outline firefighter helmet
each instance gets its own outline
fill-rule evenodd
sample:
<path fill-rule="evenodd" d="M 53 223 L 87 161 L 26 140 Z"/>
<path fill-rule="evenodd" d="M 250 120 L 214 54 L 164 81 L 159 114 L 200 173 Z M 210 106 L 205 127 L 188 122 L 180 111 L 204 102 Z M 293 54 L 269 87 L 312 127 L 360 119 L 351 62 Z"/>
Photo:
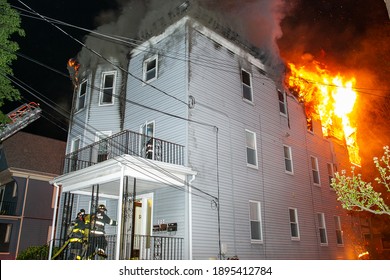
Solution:
<path fill-rule="evenodd" d="M 107 211 L 107 207 L 106 209 L 105 205 L 101 204 L 98 206 L 98 211 Z"/>

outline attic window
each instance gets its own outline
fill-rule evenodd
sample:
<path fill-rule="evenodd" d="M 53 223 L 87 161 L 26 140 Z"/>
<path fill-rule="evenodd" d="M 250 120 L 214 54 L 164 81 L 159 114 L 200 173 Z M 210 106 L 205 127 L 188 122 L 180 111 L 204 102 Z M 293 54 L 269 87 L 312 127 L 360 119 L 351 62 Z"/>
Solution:
<path fill-rule="evenodd" d="M 144 61 L 143 70 L 143 79 L 145 82 L 149 82 L 157 78 L 158 68 L 158 63 L 157 56 L 156 56 Z"/>

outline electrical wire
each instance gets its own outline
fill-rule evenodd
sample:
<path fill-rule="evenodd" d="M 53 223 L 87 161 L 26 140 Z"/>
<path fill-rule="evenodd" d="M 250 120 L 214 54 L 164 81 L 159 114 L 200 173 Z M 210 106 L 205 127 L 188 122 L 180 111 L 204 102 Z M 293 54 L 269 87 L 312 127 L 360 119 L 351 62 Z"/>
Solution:
<path fill-rule="evenodd" d="M 9 80 L 36 98 L 42 101 L 48 106 L 58 112 L 63 116 L 69 118 L 62 112 L 58 111 L 57 107 L 62 108 L 59 106 L 55 107 L 46 98 L 42 98 L 40 93 L 24 83 L 20 80 L 14 77 L 9 77 L 0 72 L 0 75 L 6 76 Z M 171 173 L 152 161 L 142 158 L 139 154 L 134 151 L 129 151 L 137 156 L 134 158 L 141 162 L 140 163 L 148 165 L 148 166 L 157 170 L 174 180 L 184 185 L 184 186 L 188 186 L 188 182 L 180 179 Z M 169 185 L 169 182 L 165 180 L 165 179 L 158 175 L 153 175 L 158 178 L 159 178 L 161 183 L 165 184 L 169 187 L 171 187 L 181 191 L 187 192 L 189 191 L 180 187 L 172 185 Z M 85 129 L 92 134 L 99 130 L 86 123 L 81 123 L 80 127 Z M 212 199 L 216 199 L 215 197 L 204 191 L 200 189 L 195 186 L 191 185 L 192 189 L 197 191 L 202 194 L 212 198 Z M 135 164 L 134 162 L 130 162 L 139 168 L 144 170 L 141 174 L 145 175 L 145 176 L 149 174 L 143 166 Z M 114 143 L 118 145 L 117 148 L 124 148 L 124 146 L 118 142 Z M 135 169 L 133 167 L 125 162 L 124 165 L 131 169 Z M 193 195 L 198 196 L 202 198 L 208 199 L 201 195 L 192 192 Z M 88 136 L 86 140 L 90 140 L 94 144 L 98 144 L 92 139 L 88 139 Z M 126 161 L 127 161 L 124 155 L 118 156 Z M 124 163 L 115 158 L 114 157 L 113 159 L 121 163 Z M 107 141 L 102 139 L 101 141 Z M 73 118 L 73 122 L 75 121 Z"/>
<path fill-rule="evenodd" d="M 185 54 L 164 50 L 162 51 L 161 49 L 152 47 L 144 47 L 143 51 L 151 53 L 158 53 L 165 57 L 184 61 L 188 61 L 192 63 L 217 70 L 222 70 L 227 72 L 238 73 L 237 66 L 232 64 L 224 64 L 219 60 L 214 60 L 214 57 L 209 56 L 205 55 L 202 59 L 197 59 L 191 58 L 191 60 L 185 58 L 181 59 L 180 56 L 185 56 Z M 21 14 L 24 16 L 40 20 L 44 20 L 52 24 L 58 24 L 70 27 L 87 32 L 88 32 L 96 38 L 103 39 L 101 40 L 107 39 L 113 42 L 119 43 L 123 45 L 130 46 L 138 47 L 138 48 L 142 46 L 143 41 L 124 37 L 106 34 L 85 28 L 74 25 L 55 19 L 48 17 L 43 17 L 43 18 L 32 15 L 27 15 Z M 352 87 L 352 89 L 360 93 L 380 97 L 386 98 L 390 98 L 389 96 L 385 96 L 367 92 L 362 90 L 377 91 L 383 91 L 387 92 L 390 90 L 384 89 L 362 88 L 356 87 Z M 332 87 L 338 87 L 342 88 L 342 86 L 332 84 L 322 83 L 315 81 L 304 79 L 308 83 Z M 16 9 L 33 14 L 33 13 L 19 7 L 13 6 Z M 174 56 L 168 56 L 162 52 L 170 52 L 176 55 Z M 231 70 L 227 69 L 226 67 L 233 69 Z M 218 68 L 214 67 L 215 64 Z M 224 68 L 220 68 L 221 65 Z"/>

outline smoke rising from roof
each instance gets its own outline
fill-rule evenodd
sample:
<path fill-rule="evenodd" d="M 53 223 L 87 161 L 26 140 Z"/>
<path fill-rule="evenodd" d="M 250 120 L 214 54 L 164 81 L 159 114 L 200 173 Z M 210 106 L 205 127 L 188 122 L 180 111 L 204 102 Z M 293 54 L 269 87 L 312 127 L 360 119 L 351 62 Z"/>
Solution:
<path fill-rule="evenodd" d="M 128 40 L 137 39 L 146 39 L 147 35 L 154 31 L 164 24 L 171 24 L 176 19 L 174 15 L 182 11 L 198 15 L 198 17 L 211 19 L 223 26 L 231 29 L 238 33 L 242 38 L 261 50 L 263 63 L 273 71 L 281 72 L 283 67 L 276 40 L 282 36 L 280 24 L 286 13 L 292 8 L 287 5 L 284 0 L 249 0 L 239 1 L 229 0 L 221 1 L 199 0 L 186 1 L 182 0 L 168 0 L 164 1 L 156 0 L 117 0 L 117 10 L 104 11 L 96 18 L 97 22 L 102 23 L 96 30 L 101 33 L 124 37 Z M 85 42 L 87 46 L 106 58 L 116 57 L 123 68 L 126 64 L 127 56 L 130 49 L 129 45 L 100 38 L 95 35 L 91 34 L 86 37 Z M 78 61 L 81 65 L 80 73 L 85 69 L 94 69 L 101 59 L 84 47 L 78 55 Z"/>

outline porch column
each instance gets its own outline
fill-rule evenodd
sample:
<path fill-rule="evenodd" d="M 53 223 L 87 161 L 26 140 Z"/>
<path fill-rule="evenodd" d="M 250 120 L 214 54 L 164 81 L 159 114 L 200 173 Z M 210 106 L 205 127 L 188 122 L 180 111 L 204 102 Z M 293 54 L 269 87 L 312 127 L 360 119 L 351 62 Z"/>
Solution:
<path fill-rule="evenodd" d="M 119 260 L 120 255 L 121 243 L 123 236 L 121 236 L 122 220 L 122 212 L 123 206 L 122 208 L 123 200 L 124 178 L 124 167 L 125 166 L 121 165 L 121 173 L 119 189 L 119 195 L 117 209 L 117 228 L 116 233 L 117 231 L 116 238 L 115 258 L 115 260 Z"/>

